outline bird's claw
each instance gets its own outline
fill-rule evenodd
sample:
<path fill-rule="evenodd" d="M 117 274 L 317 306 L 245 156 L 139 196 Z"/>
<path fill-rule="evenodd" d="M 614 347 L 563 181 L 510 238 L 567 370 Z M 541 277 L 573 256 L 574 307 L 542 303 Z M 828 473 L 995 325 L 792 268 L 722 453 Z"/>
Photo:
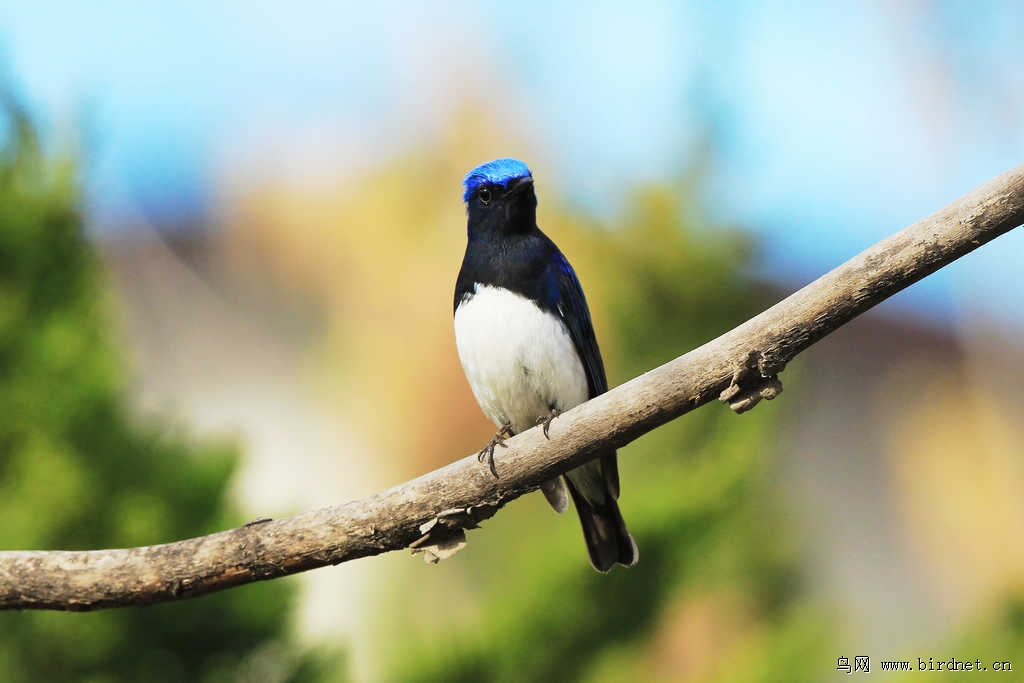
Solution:
<path fill-rule="evenodd" d="M 482 463 L 486 460 L 493 476 L 498 479 L 498 474 L 494 462 L 494 451 L 495 447 L 500 446 L 507 449 L 507 444 L 504 443 L 505 438 L 513 435 L 510 422 L 506 420 L 502 426 L 491 439 L 487 445 L 477 453 L 478 461 Z"/>
<path fill-rule="evenodd" d="M 551 422 L 561 414 L 560 410 L 556 408 L 551 408 L 550 413 L 546 416 L 537 419 L 537 424 L 543 424 L 542 431 L 546 438 L 550 439 L 549 430 Z"/>

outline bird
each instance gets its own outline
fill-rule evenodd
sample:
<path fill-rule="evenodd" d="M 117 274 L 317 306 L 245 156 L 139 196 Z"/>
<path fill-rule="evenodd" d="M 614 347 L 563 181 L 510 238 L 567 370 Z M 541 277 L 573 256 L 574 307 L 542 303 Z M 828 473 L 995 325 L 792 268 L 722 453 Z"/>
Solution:
<path fill-rule="evenodd" d="M 476 401 L 486 416 L 498 426 L 497 433 L 478 455 L 481 462 L 487 458 L 494 476 L 494 450 L 506 438 L 542 423 L 545 437 L 552 421 L 562 412 L 607 391 L 607 379 L 586 300 L 573 267 L 552 240 L 536 224 L 537 201 L 532 173 L 523 161 L 501 157 L 473 168 L 463 178 L 463 198 L 467 212 L 467 245 L 454 291 L 454 326 L 458 356 Z M 638 549 L 624 522 L 617 501 L 620 490 L 616 451 L 611 449 L 598 457 L 540 486 L 555 512 L 565 512 L 570 495 L 578 513 L 590 562 L 598 572 L 608 572 L 616 563 L 630 567 L 638 562 Z"/>

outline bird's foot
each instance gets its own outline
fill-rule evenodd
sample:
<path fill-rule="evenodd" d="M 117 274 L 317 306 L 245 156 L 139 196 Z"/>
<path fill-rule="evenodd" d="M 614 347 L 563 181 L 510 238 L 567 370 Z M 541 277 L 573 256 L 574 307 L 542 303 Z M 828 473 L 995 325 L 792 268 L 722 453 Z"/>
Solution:
<path fill-rule="evenodd" d="M 501 427 L 491 439 L 487 445 L 478 452 L 478 461 L 482 463 L 486 460 L 487 461 L 491 472 L 495 478 L 499 478 L 494 463 L 494 449 L 498 446 L 506 448 L 505 438 L 513 435 L 511 427 L 510 421 L 506 420 Z"/>
<path fill-rule="evenodd" d="M 560 415 L 562 411 L 556 408 L 551 408 L 549 415 L 537 419 L 537 424 L 543 424 L 542 431 L 545 437 L 549 439 L 549 429 L 552 421 Z"/>

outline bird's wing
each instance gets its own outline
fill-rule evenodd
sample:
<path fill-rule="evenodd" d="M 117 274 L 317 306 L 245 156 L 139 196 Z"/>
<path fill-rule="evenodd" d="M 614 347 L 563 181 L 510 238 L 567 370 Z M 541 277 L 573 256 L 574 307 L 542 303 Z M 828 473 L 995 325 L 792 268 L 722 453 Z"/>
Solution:
<path fill-rule="evenodd" d="M 553 261 L 559 294 L 557 308 L 560 317 L 569 331 L 571 338 L 584 367 L 588 382 L 589 396 L 592 398 L 607 391 L 607 382 L 604 366 L 595 335 L 588 307 L 576 274 L 564 256 L 556 249 Z M 607 492 L 614 498 L 619 497 L 619 481 L 616 455 L 613 451 L 599 459 L 602 476 L 605 482 Z"/>
<path fill-rule="evenodd" d="M 595 336 L 588 307 L 576 274 L 564 256 L 556 251 L 553 261 L 554 276 L 558 286 L 557 311 L 561 319 L 566 326 L 578 354 L 584 366 L 588 383 L 589 394 L 591 398 L 607 391 L 607 381 L 602 360 Z"/>

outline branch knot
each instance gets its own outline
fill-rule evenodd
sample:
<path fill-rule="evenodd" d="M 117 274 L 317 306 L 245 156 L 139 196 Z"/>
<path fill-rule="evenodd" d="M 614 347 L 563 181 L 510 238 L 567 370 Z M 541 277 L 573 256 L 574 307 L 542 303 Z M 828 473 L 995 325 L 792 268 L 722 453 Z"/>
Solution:
<path fill-rule="evenodd" d="M 442 511 L 435 517 L 419 526 L 421 536 L 408 546 L 414 554 L 423 552 L 426 563 L 434 564 L 455 554 L 467 545 L 465 530 L 478 527 L 478 522 L 493 515 L 493 511 L 488 514 L 483 511 L 483 506 L 476 508 L 471 506 L 464 508 L 454 508 Z"/>
<path fill-rule="evenodd" d="M 770 400 L 782 393 L 782 385 L 777 374 L 784 369 L 785 364 L 771 361 L 761 352 L 749 351 L 743 359 L 734 366 L 734 371 L 729 387 L 721 392 L 719 400 L 728 404 L 733 411 L 740 414 L 751 409 L 762 399 Z"/>

